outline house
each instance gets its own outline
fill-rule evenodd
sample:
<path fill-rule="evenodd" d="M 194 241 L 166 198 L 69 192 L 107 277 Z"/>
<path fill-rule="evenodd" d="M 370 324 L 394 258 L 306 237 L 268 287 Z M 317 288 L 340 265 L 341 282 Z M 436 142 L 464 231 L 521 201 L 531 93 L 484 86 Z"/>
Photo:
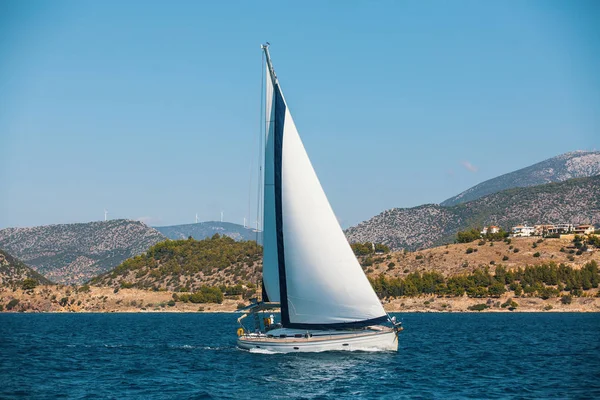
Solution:
<path fill-rule="evenodd" d="M 535 231 L 534 227 L 530 226 L 520 225 L 511 228 L 512 236 L 515 237 L 525 237 L 532 236 L 532 235 Z"/>
<path fill-rule="evenodd" d="M 490 226 L 488 227 L 484 227 L 481 232 L 481 235 L 487 235 L 488 233 L 493 234 L 497 233 L 500 231 L 500 227 L 496 226 Z"/>
<path fill-rule="evenodd" d="M 574 228 L 574 232 L 575 234 L 584 235 L 588 235 L 593 234 L 595 230 L 593 225 L 583 224 L 584 225 L 579 225 Z"/>
<path fill-rule="evenodd" d="M 541 225 L 534 225 L 534 236 L 544 236 L 548 234 L 549 229 L 553 228 L 554 226 L 555 225 L 543 224 Z"/>
<path fill-rule="evenodd" d="M 548 234 L 564 234 L 571 233 L 574 229 L 574 225 L 570 224 L 566 224 L 562 223 L 564 224 L 554 224 L 552 228 L 548 229 Z"/>

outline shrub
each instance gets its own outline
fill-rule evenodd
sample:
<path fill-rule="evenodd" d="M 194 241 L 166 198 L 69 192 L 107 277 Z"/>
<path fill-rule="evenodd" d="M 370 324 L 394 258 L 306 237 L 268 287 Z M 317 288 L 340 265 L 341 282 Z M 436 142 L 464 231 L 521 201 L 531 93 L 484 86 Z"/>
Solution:
<path fill-rule="evenodd" d="M 389 271 L 390 270 L 391 270 L 395 268 L 395 264 L 394 262 L 390 262 L 387 267 Z"/>
<path fill-rule="evenodd" d="M 533 257 L 540 257 L 541 254 L 538 252 L 537 252 L 533 254 Z"/>
<path fill-rule="evenodd" d="M 523 293 L 523 289 L 521 285 L 517 285 L 515 289 L 514 290 L 515 296 L 520 297 Z"/>
<path fill-rule="evenodd" d="M 505 261 L 506 261 L 510 258 L 506 255 L 504 256 L 503 256 L 502 260 Z"/>
<path fill-rule="evenodd" d="M 501 307 L 504 308 L 514 309 L 518 307 L 518 304 L 513 300 L 509 298 L 505 303 L 501 304 Z"/>
<path fill-rule="evenodd" d="M 423 259 L 423 255 L 419 254 L 417 255 L 416 255 L 415 259 L 418 260 Z"/>
<path fill-rule="evenodd" d="M 172 307 L 176 305 L 176 302 L 174 300 L 170 300 L 167 304 L 168 306 Z"/>
<path fill-rule="evenodd" d="M 78 292 L 85 293 L 89 293 L 90 291 L 90 286 L 87 284 L 83 284 L 85 285 L 80 286 L 78 290 Z"/>
<path fill-rule="evenodd" d="M 38 281 L 34 279 L 28 278 L 22 282 L 22 289 L 25 290 L 29 290 L 33 289 L 38 285 Z"/>
<path fill-rule="evenodd" d="M 474 252 L 474 249 L 470 247 L 466 249 L 466 254 L 470 254 Z"/>
<path fill-rule="evenodd" d="M 8 310 L 12 310 L 15 306 L 19 304 L 20 301 L 17 299 L 13 299 L 6 305 L 6 309 Z"/>
<path fill-rule="evenodd" d="M 561 297 L 561 303 L 567 305 L 572 303 L 572 296 L 570 295 L 564 295 L 562 296 Z"/>
<path fill-rule="evenodd" d="M 553 306 L 549 304 L 547 304 L 544 308 L 545 311 L 549 311 L 549 310 L 553 309 Z"/>
<path fill-rule="evenodd" d="M 65 306 L 68 304 L 69 298 L 67 297 L 63 297 L 59 302 L 60 305 L 64 307 Z"/>
<path fill-rule="evenodd" d="M 485 240 L 481 240 L 478 242 L 478 246 L 482 246 L 485 245 L 486 241 L 485 243 Z"/>
<path fill-rule="evenodd" d="M 475 311 L 481 311 L 486 309 L 490 307 L 486 304 L 482 303 L 480 304 L 473 305 L 468 307 L 468 310 Z"/>
<path fill-rule="evenodd" d="M 516 253 L 520 252 L 519 251 L 519 249 L 518 248 L 514 248 L 513 252 Z"/>

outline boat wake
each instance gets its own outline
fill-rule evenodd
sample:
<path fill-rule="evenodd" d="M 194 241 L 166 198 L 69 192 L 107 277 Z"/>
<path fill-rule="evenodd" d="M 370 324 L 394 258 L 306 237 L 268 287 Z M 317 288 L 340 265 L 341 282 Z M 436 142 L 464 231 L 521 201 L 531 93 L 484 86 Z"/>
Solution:
<path fill-rule="evenodd" d="M 258 354 L 284 354 L 286 353 L 273 351 L 267 349 L 257 348 L 252 348 L 254 349 L 249 349 L 248 352 Z M 239 349 L 242 350 L 244 349 Z"/>

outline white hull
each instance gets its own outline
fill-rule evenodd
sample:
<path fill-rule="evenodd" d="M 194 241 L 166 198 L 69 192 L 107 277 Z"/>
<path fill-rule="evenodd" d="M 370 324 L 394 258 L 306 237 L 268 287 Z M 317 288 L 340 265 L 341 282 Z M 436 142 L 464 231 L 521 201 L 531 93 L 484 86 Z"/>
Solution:
<path fill-rule="evenodd" d="M 265 351 L 277 353 L 306 352 L 341 351 L 397 351 L 398 345 L 398 340 L 396 332 L 391 329 L 377 326 L 372 329 L 357 332 L 349 331 L 342 332 L 338 331 L 310 331 L 312 336 L 307 338 L 305 337 L 298 338 L 292 337 L 281 338 L 277 337 L 268 337 L 263 334 L 250 334 L 239 337 L 237 344 L 239 348 L 250 350 Z"/>

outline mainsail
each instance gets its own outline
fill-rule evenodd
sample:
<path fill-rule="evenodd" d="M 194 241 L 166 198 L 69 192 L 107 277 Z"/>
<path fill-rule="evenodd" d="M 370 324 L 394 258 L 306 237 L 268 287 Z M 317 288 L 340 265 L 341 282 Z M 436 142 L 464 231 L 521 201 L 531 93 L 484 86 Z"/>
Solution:
<path fill-rule="evenodd" d="M 266 94 L 266 112 L 267 124 L 265 145 L 264 192 L 264 240 L 263 277 L 264 291 L 270 301 L 280 303 L 282 325 L 289 328 L 312 329 L 329 329 L 366 326 L 387 320 L 387 315 L 352 251 L 322 188 L 297 131 L 272 66 L 267 46 L 263 46 L 267 64 Z"/>

